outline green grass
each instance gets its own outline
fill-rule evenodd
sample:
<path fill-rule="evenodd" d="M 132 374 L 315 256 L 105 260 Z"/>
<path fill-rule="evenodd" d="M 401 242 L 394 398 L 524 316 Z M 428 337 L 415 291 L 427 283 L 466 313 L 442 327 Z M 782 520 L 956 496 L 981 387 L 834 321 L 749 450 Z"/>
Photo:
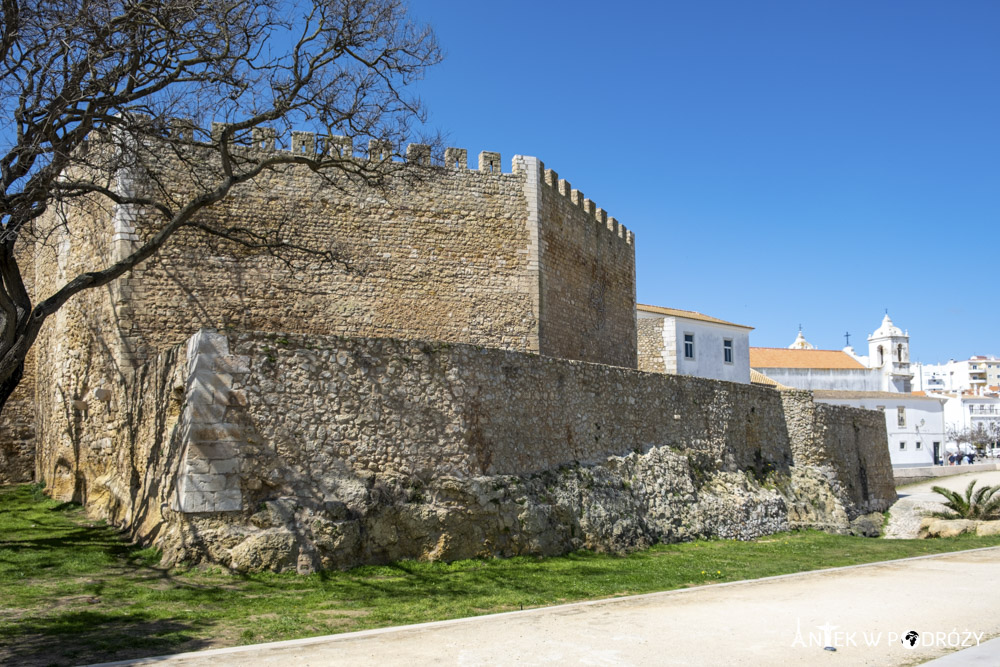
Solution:
<path fill-rule="evenodd" d="M 782 534 L 752 542 L 708 541 L 659 546 L 624 557 L 580 552 L 557 558 L 518 557 L 513 559 L 446 563 L 406 562 L 301 577 L 293 574 L 233 575 L 218 569 L 158 567 L 158 553 L 123 542 L 113 528 L 87 520 L 80 507 L 49 500 L 34 486 L 0 488 L 0 664 L 49 665 L 113 660 L 237 644 L 270 641 L 511 610 L 578 600 L 640 593 L 1000 544 L 1000 537 L 923 540 L 882 540 L 830 535 L 812 531 Z"/>

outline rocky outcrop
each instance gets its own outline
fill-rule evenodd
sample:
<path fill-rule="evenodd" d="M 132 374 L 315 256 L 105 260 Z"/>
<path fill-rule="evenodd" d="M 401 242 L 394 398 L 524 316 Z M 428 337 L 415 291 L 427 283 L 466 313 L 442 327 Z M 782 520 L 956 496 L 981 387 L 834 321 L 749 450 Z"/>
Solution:
<path fill-rule="evenodd" d="M 856 517 L 852 522 L 830 483 L 831 472 L 816 467 L 758 480 L 753 474 L 704 469 L 682 452 L 658 446 L 646 452 L 610 457 L 600 465 L 573 464 L 531 475 L 480 476 L 470 479 L 444 478 L 425 486 L 407 477 L 373 475 L 345 476 L 339 481 L 337 498 L 278 497 L 262 503 L 237 521 L 232 517 L 175 515 L 173 531 L 162 540 L 166 561 L 210 561 L 243 571 L 332 569 L 404 559 L 448 560 L 528 554 L 555 555 L 578 549 L 623 553 L 655 544 L 713 537 L 746 540 L 796 527 L 815 527 L 842 533 L 876 534 L 882 518 Z"/>
<path fill-rule="evenodd" d="M 989 536 L 1000 535 L 1000 520 L 989 520 L 948 519 L 937 517 L 927 517 L 921 521 L 917 537 L 921 538 L 954 537 L 965 534 L 974 534 L 980 536 Z"/>

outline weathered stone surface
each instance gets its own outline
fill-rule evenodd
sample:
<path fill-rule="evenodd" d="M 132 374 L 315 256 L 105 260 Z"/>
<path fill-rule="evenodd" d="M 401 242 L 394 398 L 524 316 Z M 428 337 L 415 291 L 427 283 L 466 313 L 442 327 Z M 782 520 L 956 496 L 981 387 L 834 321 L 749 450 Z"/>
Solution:
<path fill-rule="evenodd" d="M 922 521 L 918 537 L 924 538 L 945 537 L 943 538 L 954 537 L 968 533 L 976 533 L 979 521 L 958 519 L 944 519 L 932 518 Z"/>
<path fill-rule="evenodd" d="M 980 536 L 989 536 L 1000 535 L 1000 521 L 996 520 L 992 520 L 990 521 L 980 521 L 976 527 L 976 534 Z"/>
<path fill-rule="evenodd" d="M 231 550 L 231 560 L 229 564 L 233 569 L 250 572 L 271 571 L 277 572 L 296 569 L 298 562 L 298 548 L 294 536 L 286 532 L 274 531 L 267 531 L 251 535 Z"/>

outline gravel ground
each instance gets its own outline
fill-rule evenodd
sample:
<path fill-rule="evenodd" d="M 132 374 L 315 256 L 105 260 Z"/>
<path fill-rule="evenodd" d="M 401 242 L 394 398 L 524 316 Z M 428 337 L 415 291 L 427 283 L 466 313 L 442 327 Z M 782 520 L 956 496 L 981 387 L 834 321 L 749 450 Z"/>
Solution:
<path fill-rule="evenodd" d="M 979 484 L 1000 485 L 1000 471 L 981 471 L 973 473 L 946 477 L 898 488 L 899 500 L 889 509 L 890 517 L 884 537 L 892 539 L 911 539 L 917 537 L 920 522 L 927 513 L 944 510 L 943 506 L 940 502 L 941 496 L 930 490 L 935 485 L 957 491 L 964 491 L 970 481 L 977 480 Z"/>

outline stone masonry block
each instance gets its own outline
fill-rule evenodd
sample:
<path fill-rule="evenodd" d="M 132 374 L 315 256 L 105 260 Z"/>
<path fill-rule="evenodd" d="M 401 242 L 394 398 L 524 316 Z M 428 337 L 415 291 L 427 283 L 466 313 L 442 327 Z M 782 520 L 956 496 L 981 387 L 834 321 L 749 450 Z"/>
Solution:
<path fill-rule="evenodd" d="M 275 128 L 261 127 L 254 127 L 252 130 L 252 146 L 254 149 L 271 152 L 275 150 L 275 145 L 277 133 Z"/>
<path fill-rule="evenodd" d="M 501 155 L 497 152 L 482 151 L 479 155 L 479 171 L 490 173 L 501 173 Z"/>
<path fill-rule="evenodd" d="M 188 458 L 185 463 L 184 470 L 184 474 L 213 474 L 218 475 L 238 473 L 240 464 L 239 460 L 234 458 L 228 459 L 214 459 Z"/>
<path fill-rule="evenodd" d="M 228 339 L 224 334 L 220 334 L 206 329 L 202 329 L 188 339 L 187 351 L 189 359 L 197 354 L 212 354 L 229 355 Z"/>
<path fill-rule="evenodd" d="M 178 510 L 182 512 L 189 513 L 207 512 L 214 511 L 215 502 L 215 494 L 202 492 L 186 491 L 180 490 L 178 500 Z"/>
<path fill-rule="evenodd" d="M 464 170 L 468 168 L 467 149 L 449 147 L 445 149 L 445 164 L 448 168 Z"/>
<path fill-rule="evenodd" d="M 245 392 L 241 390 L 230 390 L 220 397 L 220 403 L 227 406 L 234 407 L 243 407 L 247 406 L 249 401 Z"/>
<path fill-rule="evenodd" d="M 188 474 L 184 479 L 184 489 L 185 493 L 203 491 L 201 492 L 209 491 L 214 492 L 238 488 L 238 476 L 234 474 L 229 475 L 225 474 L 219 474 L 209 473 L 207 474 Z"/>
<path fill-rule="evenodd" d="M 171 138 L 186 141 L 193 141 L 195 132 L 197 126 L 192 119 L 175 118 L 169 119 L 169 129 Z"/>
<path fill-rule="evenodd" d="M 303 155 L 309 157 L 315 157 L 316 153 L 316 137 L 314 132 L 293 131 L 291 135 L 291 153 L 298 155 Z"/>
<path fill-rule="evenodd" d="M 185 425 L 182 431 L 182 436 L 187 441 L 191 443 L 203 443 L 221 441 L 238 441 L 243 432 L 239 425 L 230 423 L 220 422 L 212 424 L 201 424 L 197 423 Z"/>
<path fill-rule="evenodd" d="M 250 360 L 249 356 L 243 355 L 221 355 L 214 358 L 213 363 L 213 370 L 223 373 L 232 374 L 244 374 L 250 372 Z"/>
<path fill-rule="evenodd" d="M 239 489 L 227 489 L 218 491 L 181 491 L 178 500 L 178 508 L 181 512 L 192 513 L 238 511 L 242 509 L 242 495 Z"/>
<path fill-rule="evenodd" d="M 234 441 L 216 442 L 189 443 L 185 460 L 203 459 L 206 460 L 226 460 L 235 458 L 237 450 L 236 446 L 238 443 Z"/>
<path fill-rule="evenodd" d="M 215 505 L 215 511 L 238 511 L 242 510 L 242 495 L 240 489 L 230 489 L 218 492 L 214 496 L 213 501 Z"/>
<path fill-rule="evenodd" d="M 183 419 L 185 424 L 215 424 L 223 421 L 227 407 L 217 403 L 192 403 L 188 402 L 184 408 Z"/>
<path fill-rule="evenodd" d="M 335 135 L 332 135 L 322 138 L 323 144 L 322 149 L 325 156 L 337 156 L 346 158 L 353 157 L 354 152 L 352 139 L 350 137 Z"/>
<path fill-rule="evenodd" d="M 188 404 L 199 404 L 203 405 L 216 403 L 214 404 L 227 405 L 223 397 L 210 387 L 199 383 L 189 383 L 185 392 L 185 402 Z"/>
<path fill-rule="evenodd" d="M 421 144 L 409 144 L 406 151 L 407 161 L 411 163 L 423 166 L 429 166 L 431 163 L 431 150 L 429 145 Z"/>
<path fill-rule="evenodd" d="M 369 160 L 373 161 L 382 162 L 391 160 L 393 152 L 391 143 L 386 141 L 371 139 L 368 146 Z"/>
<path fill-rule="evenodd" d="M 212 371 L 197 371 L 188 377 L 186 385 L 189 393 L 202 389 L 212 392 L 217 398 L 213 398 L 213 402 L 222 402 L 221 398 L 232 386 L 232 376 L 225 373 L 219 373 Z"/>

